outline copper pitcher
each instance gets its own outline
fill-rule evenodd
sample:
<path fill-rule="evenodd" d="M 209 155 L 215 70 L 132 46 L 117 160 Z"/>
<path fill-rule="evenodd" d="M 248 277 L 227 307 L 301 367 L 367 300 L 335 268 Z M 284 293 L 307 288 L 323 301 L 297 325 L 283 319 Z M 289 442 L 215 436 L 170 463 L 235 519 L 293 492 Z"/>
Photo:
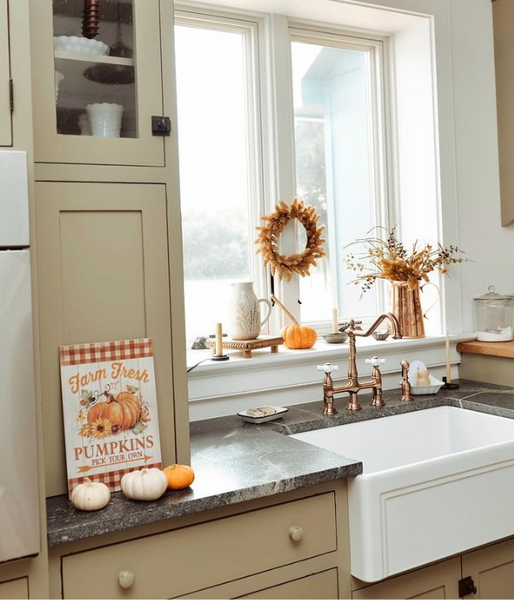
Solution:
<path fill-rule="evenodd" d="M 408 282 L 400 281 L 391 281 L 391 299 L 392 311 L 398 320 L 400 325 L 400 330 L 403 338 L 419 339 L 425 337 L 425 331 L 423 319 L 423 311 L 421 306 L 420 293 L 421 289 L 419 283 L 414 288 L 410 288 Z"/>

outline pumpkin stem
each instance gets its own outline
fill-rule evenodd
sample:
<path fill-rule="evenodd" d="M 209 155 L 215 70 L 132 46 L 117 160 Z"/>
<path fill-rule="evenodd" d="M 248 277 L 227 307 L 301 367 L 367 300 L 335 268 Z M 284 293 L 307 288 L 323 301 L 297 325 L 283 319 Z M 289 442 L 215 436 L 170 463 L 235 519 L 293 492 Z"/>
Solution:
<path fill-rule="evenodd" d="M 90 484 L 92 483 L 91 479 L 87 477 L 85 477 L 83 481 L 84 483 L 89 485 Z"/>
<path fill-rule="evenodd" d="M 294 325 L 299 326 L 299 324 L 297 320 L 289 310 L 277 299 L 275 295 L 271 294 L 271 297 L 274 302 L 284 311 L 286 315 L 290 318 Z"/>

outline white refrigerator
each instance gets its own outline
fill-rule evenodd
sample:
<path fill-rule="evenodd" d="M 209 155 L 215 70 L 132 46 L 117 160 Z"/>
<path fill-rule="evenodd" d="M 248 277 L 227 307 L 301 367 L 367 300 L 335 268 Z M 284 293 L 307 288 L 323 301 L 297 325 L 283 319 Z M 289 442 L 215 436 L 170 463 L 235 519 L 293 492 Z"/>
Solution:
<path fill-rule="evenodd" d="M 0 563 L 23 557 L 35 555 L 40 552 L 40 540 L 38 488 L 36 412 L 31 284 L 27 158 L 24 152 L 0 151 Z"/>

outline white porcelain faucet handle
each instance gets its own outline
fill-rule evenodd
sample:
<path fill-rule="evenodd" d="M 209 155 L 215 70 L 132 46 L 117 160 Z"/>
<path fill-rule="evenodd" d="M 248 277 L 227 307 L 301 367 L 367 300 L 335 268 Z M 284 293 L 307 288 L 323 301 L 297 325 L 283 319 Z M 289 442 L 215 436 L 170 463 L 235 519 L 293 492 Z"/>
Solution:
<path fill-rule="evenodd" d="M 333 371 L 338 371 L 338 366 L 330 363 L 326 363 L 323 365 L 318 365 L 317 368 L 318 371 L 323 371 L 327 374 L 329 374 Z"/>
<path fill-rule="evenodd" d="M 373 366 L 373 367 L 377 367 L 381 365 L 381 364 L 385 364 L 386 360 L 385 359 L 375 356 L 370 359 L 365 359 L 366 364 L 369 364 Z"/>

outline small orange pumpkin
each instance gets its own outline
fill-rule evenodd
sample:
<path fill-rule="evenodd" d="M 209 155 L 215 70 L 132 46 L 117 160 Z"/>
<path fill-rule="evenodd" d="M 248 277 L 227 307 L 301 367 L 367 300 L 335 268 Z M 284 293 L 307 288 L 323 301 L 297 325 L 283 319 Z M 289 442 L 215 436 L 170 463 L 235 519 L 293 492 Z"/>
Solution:
<path fill-rule="evenodd" d="M 298 324 L 294 324 L 285 327 L 281 334 L 284 339 L 284 343 L 287 348 L 294 349 L 309 349 L 317 342 L 317 334 L 315 330 L 307 326 L 303 326 Z"/>
<path fill-rule="evenodd" d="M 190 466 L 177 464 L 169 465 L 163 470 L 168 479 L 168 489 L 175 490 L 185 489 L 191 485 L 195 479 L 195 475 L 193 470 Z"/>
<path fill-rule="evenodd" d="M 284 339 L 285 346 L 290 349 L 309 349 L 317 342 L 317 334 L 315 330 L 307 326 L 300 325 L 296 319 L 288 309 L 273 295 L 271 297 L 293 322 L 293 324 L 285 327 L 281 334 Z"/>

